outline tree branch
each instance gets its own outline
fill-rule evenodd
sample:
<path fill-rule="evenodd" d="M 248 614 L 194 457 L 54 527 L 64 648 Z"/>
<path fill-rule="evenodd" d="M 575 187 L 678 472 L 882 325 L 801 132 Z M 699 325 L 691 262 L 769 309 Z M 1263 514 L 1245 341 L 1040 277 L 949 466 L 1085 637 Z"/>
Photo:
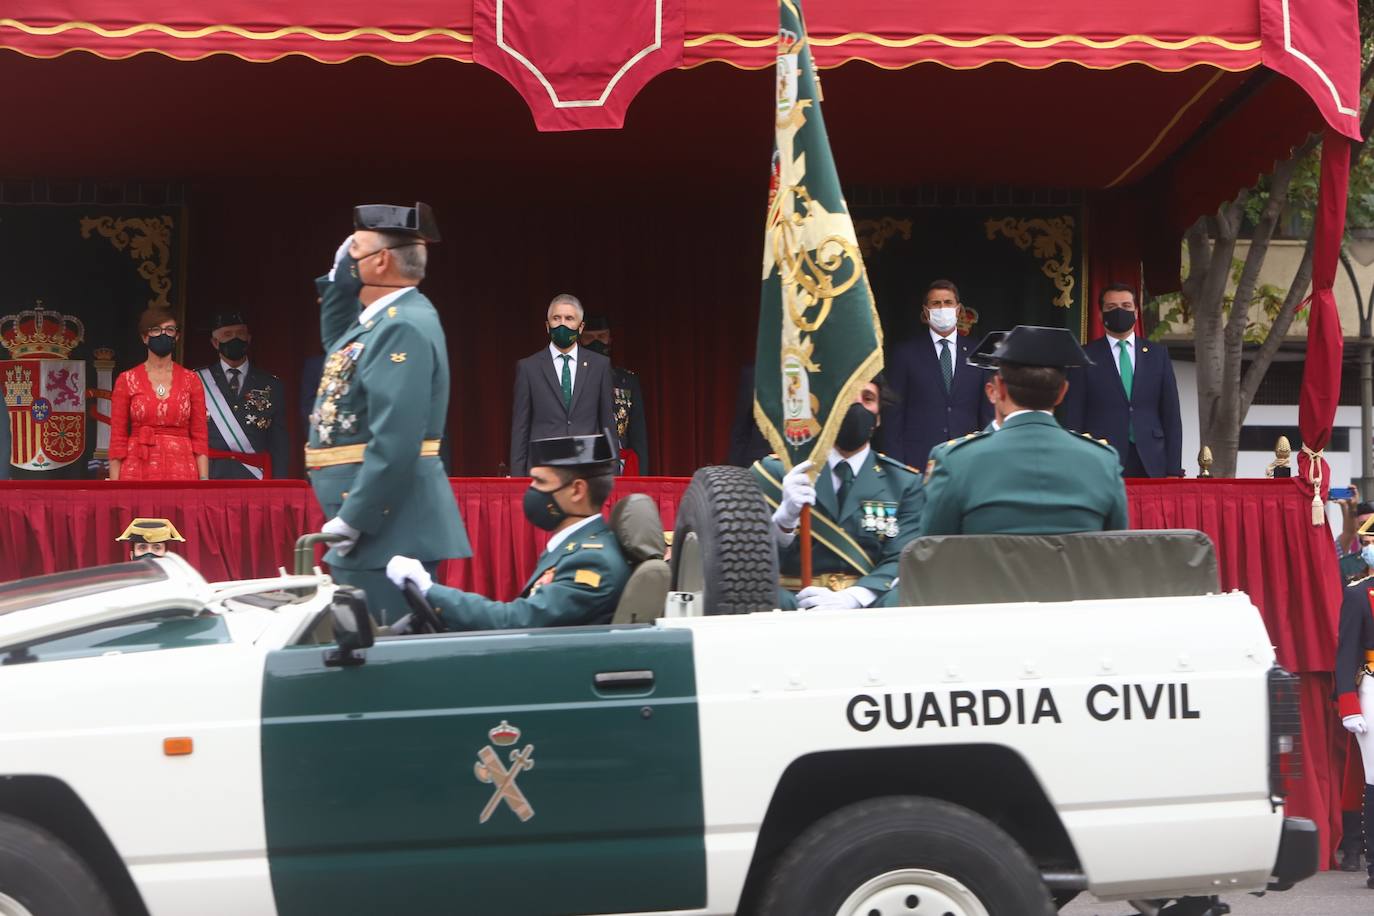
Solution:
<path fill-rule="evenodd" d="M 1299 305 L 1307 299 L 1307 291 L 1312 279 L 1313 261 L 1313 249 L 1309 233 L 1308 243 L 1281 308 L 1245 374 L 1241 385 L 1239 419 L 1243 421 L 1245 415 L 1269 366 L 1287 334 Z"/>
<path fill-rule="evenodd" d="M 1293 156 L 1277 164 L 1271 178 L 1269 195 L 1262 210 L 1251 240 L 1237 285 L 1232 312 L 1231 321 L 1239 323 L 1242 337 L 1262 268 L 1281 214 L 1288 200 L 1292 180 L 1298 168 L 1320 144 L 1322 137 L 1321 133 L 1313 133 L 1295 152 Z"/>

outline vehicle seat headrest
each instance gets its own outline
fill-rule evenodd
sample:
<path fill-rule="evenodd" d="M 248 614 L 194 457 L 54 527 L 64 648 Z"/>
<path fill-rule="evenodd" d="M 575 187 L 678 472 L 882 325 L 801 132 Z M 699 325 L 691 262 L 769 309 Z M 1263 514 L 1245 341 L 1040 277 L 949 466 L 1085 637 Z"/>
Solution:
<path fill-rule="evenodd" d="M 611 511 L 610 525 L 626 557 L 633 565 L 651 559 L 662 559 L 666 551 L 666 544 L 661 516 L 653 498 L 645 494 L 629 494 L 615 503 Z"/>

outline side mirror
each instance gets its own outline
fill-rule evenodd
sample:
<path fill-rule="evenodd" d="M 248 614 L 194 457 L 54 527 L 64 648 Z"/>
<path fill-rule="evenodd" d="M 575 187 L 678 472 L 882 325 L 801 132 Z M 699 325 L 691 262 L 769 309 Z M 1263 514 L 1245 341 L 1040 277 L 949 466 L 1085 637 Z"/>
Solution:
<path fill-rule="evenodd" d="M 325 656 L 325 664 L 332 667 L 361 665 L 367 660 L 361 650 L 371 647 L 374 643 L 373 623 L 367 607 L 365 594 L 361 590 L 346 586 L 337 588 L 327 612 L 331 619 L 334 641 L 338 649 L 329 650 Z"/>

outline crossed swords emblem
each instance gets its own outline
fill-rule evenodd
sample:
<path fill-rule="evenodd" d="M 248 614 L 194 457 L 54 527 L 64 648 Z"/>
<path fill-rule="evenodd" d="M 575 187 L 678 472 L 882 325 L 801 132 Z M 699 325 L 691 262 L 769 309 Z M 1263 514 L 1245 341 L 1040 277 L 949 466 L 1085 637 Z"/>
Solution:
<path fill-rule="evenodd" d="M 486 823 L 494 813 L 501 802 L 505 801 L 513 813 L 523 822 L 530 820 L 535 812 L 515 781 L 520 772 L 534 768 L 534 761 L 532 757 L 533 745 L 528 743 L 522 750 L 511 750 L 509 755 L 510 767 L 506 767 L 495 750 L 489 745 L 483 747 L 478 753 L 478 762 L 474 764 L 474 772 L 477 779 L 483 783 L 495 785 L 495 792 L 479 816 L 479 823 Z"/>

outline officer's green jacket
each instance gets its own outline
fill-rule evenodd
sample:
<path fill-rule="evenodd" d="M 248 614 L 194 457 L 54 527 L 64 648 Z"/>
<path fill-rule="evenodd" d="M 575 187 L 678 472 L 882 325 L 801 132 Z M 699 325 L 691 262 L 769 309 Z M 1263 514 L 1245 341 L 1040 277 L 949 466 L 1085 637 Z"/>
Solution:
<path fill-rule="evenodd" d="M 871 449 L 849 489 L 843 506 L 837 506 L 830 468 L 824 465 L 816 480 L 816 504 L 812 510 L 812 574 L 842 573 L 860 576 L 855 584 L 870 590 L 877 596 L 874 606 L 891 604 L 898 596 L 892 586 L 898 575 L 898 562 L 902 548 L 917 535 L 925 498 L 920 475 L 902 463 Z M 750 469 L 771 508 L 776 509 L 781 499 L 781 482 L 785 472 L 780 459 L 771 455 L 756 462 Z M 782 576 L 794 577 L 800 574 L 800 538 L 780 551 L 779 563 Z"/>
<path fill-rule="evenodd" d="M 518 598 L 509 602 L 495 601 L 479 595 L 440 585 L 433 585 L 426 595 L 451 630 L 473 630 L 587 625 L 609 623 L 630 575 L 630 568 L 614 535 L 599 515 L 553 549 L 543 554 Z"/>
<path fill-rule="evenodd" d="M 337 516 L 362 533 L 353 549 L 344 557 L 331 550 L 325 557 L 331 566 L 343 570 L 382 570 L 393 555 L 405 555 L 427 562 L 471 556 L 465 529 L 439 457 L 420 457 L 422 442 L 442 438 L 449 394 L 449 370 L 444 333 L 434 306 L 416 289 L 410 288 L 365 324 L 360 324 L 358 298 L 341 292 L 325 277 L 316 281 L 322 298 L 321 333 L 328 354 L 311 419 L 310 448 L 322 448 L 367 443 L 361 462 L 312 469 L 308 474 L 326 519 Z"/>
<path fill-rule="evenodd" d="M 1051 415 L 1032 410 L 1012 417 L 994 434 L 975 434 L 937 446 L 931 453 L 926 472 L 926 500 L 920 533 L 924 535 L 1003 533 L 1008 534 L 1059 534 L 1128 528 L 1126 493 L 1115 449 L 1108 445 L 1063 429 Z"/>

